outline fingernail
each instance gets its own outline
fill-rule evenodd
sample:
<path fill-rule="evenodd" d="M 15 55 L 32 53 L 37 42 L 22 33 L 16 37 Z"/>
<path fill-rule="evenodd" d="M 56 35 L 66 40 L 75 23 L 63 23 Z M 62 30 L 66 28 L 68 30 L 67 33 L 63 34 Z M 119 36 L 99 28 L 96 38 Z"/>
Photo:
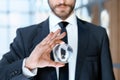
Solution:
<path fill-rule="evenodd" d="M 60 44 L 65 44 L 65 42 L 61 42 Z"/>

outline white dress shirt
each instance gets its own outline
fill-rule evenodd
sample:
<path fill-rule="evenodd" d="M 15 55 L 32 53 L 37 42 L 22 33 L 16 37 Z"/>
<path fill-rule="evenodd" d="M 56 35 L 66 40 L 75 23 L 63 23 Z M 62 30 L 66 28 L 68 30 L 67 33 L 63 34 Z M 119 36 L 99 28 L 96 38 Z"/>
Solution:
<path fill-rule="evenodd" d="M 77 19 L 74 13 L 71 15 L 70 16 L 70 17 L 63 21 L 65 21 L 69 23 L 66 27 L 68 39 L 68 43 L 73 49 L 73 54 L 70 61 L 69 62 L 69 80 L 75 80 L 75 71 L 76 65 L 77 53 L 78 39 L 78 30 L 77 23 Z M 51 12 L 49 19 L 49 26 L 50 32 L 54 32 L 58 29 L 60 29 L 60 26 L 57 24 L 62 21 L 62 20 L 52 13 Z M 37 74 L 37 70 L 36 69 L 32 72 L 25 68 L 24 65 L 25 59 L 23 62 L 23 66 L 22 71 L 23 69 L 23 74 L 28 77 L 35 76 Z M 58 71 L 60 69 L 56 68 L 57 74 L 57 78 L 59 74 Z"/>
<path fill-rule="evenodd" d="M 75 74 L 76 60 L 77 52 L 77 48 L 78 44 L 77 46 L 78 42 L 78 33 L 77 20 L 75 14 L 73 13 L 70 17 L 65 20 L 65 21 L 69 23 L 66 27 L 68 39 L 68 43 L 73 49 L 73 54 L 69 63 L 69 80 L 75 80 Z M 50 24 L 49 22 L 50 26 L 50 32 L 53 32 L 57 30 L 58 29 L 60 29 L 60 26 L 57 24 L 62 21 L 61 19 L 56 16 L 52 13 L 50 15 L 50 19 L 49 17 L 50 21 L 49 19 Z M 59 75 L 58 70 L 60 69 L 56 69 L 57 71 L 57 77 Z"/>

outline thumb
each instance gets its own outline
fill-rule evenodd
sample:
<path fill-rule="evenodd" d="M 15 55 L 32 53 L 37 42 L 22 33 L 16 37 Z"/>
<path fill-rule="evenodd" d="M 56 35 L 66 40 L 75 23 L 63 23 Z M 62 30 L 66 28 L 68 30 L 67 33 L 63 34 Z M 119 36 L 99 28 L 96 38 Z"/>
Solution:
<path fill-rule="evenodd" d="M 56 62 L 51 60 L 52 61 L 50 61 L 48 66 L 51 67 L 62 67 L 66 64 L 60 62 Z"/>

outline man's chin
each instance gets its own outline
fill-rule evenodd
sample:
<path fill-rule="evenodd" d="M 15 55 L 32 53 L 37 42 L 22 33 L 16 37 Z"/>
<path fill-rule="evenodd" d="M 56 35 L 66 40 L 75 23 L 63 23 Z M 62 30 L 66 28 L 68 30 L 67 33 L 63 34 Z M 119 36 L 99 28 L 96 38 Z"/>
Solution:
<path fill-rule="evenodd" d="M 64 20 L 69 17 L 67 16 L 69 15 L 60 14 L 62 15 L 56 15 L 63 20 Z"/>

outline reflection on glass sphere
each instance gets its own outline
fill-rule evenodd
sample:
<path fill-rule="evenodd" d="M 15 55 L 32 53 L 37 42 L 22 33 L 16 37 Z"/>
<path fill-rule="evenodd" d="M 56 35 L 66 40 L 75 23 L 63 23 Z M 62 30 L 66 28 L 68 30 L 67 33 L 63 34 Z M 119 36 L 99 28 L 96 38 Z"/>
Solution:
<path fill-rule="evenodd" d="M 73 49 L 71 48 L 72 47 L 67 44 L 58 44 L 58 46 L 57 44 L 53 50 L 53 52 L 57 60 L 57 61 L 65 63 L 68 63 L 70 59 L 73 52 Z"/>

